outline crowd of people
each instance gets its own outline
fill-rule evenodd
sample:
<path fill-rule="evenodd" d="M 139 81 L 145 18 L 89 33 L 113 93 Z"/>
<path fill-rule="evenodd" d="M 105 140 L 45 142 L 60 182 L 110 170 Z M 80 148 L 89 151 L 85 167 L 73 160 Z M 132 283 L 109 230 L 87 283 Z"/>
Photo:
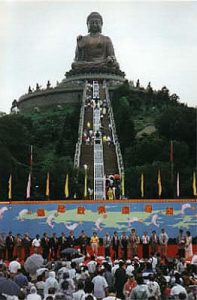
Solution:
<path fill-rule="evenodd" d="M 54 232 L 50 238 L 46 232 L 41 238 L 38 234 L 32 240 L 27 233 L 22 238 L 19 233 L 14 237 L 11 232 L 5 237 L 0 239 L 0 299 L 11 299 L 44 300 L 60 299 L 89 300 L 93 299 L 102 300 L 117 300 L 121 299 L 130 300 L 149 300 L 176 299 L 197 300 L 197 253 L 193 255 L 190 248 L 190 261 L 187 256 L 188 240 L 190 240 L 191 235 L 180 230 L 176 239 L 177 243 L 177 254 L 175 258 L 167 257 L 168 240 L 168 236 L 163 228 L 158 236 L 154 230 L 150 236 L 145 232 L 141 237 L 137 235 L 136 231 L 133 227 L 129 235 L 124 232 L 119 236 L 115 231 L 112 237 L 106 232 L 102 239 L 102 248 L 100 247 L 101 241 L 96 232 L 93 233 L 92 237 L 88 237 L 84 231 L 76 238 L 72 230 L 67 237 L 64 232 L 58 238 Z M 9 296 L 5 293 L 1 293 L 1 282 L 8 279 L 15 282 L 20 289 L 16 296 Z M 43 260 L 43 264 L 38 267 L 34 273 L 28 272 L 25 268 L 27 260 L 34 255 L 41 256 Z M 140 244 L 142 248 L 142 254 L 140 255 L 139 250 Z"/>

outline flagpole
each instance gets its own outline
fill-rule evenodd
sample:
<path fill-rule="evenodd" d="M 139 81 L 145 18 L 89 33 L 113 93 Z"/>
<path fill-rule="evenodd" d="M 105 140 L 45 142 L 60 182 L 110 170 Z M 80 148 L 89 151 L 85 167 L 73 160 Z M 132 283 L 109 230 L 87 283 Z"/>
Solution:
<path fill-rule="evenodd" d="M 67 181 L 69 181 L 69 177 L 67 173 L 65 180 L 65 184 L 64 195 L 66 200 L 69 196 L 69 185 L 68 187 L 69 182 Z"/>
<path fill-rule="evenodd" d="M 46 188 L 45 195 L 47 200 L 49 200 L 50 194 L 50 176 L 48 171 L 46 179 Z"/>
<path fill-rule="evenodd" d="M 197 196 L 197 192 L 196 179 L 196 173 L 194 170 L 193 175 L 193 180 L 192 184 L 193 190 L 193 196 L 196 197 Z"/>
<path fill-rule="evenodd" d="M 9 204 L 11 207 L 12 195 L 12 176 L 10 173 L 8 184 L 8 196 Z"/>
<path fill-rule="evenodd" d="M 144 198 L 144 175 L 145 174 L 141 173 L 141 180 L 140 184 L 141 188 L 141 198 Z"/>
<path fill-rule="evenodd" d="M 32 175 L 32 171 L 33 155 L 33 145 L 31 145 L 30 148 L 30 156 L 29 169 L 29 173 L 27 186 L 26 193 L 26 199 L 30 199 L 31 197 L 31 191 Z"/>
<path fill-rule="evenodd" d="M 174 147 L 173 140 L 171 140 L 170 143 L 170 156 L 171 172 L 171 188 L 172 196 L 174 199 Z"/>
<path fill-rule="evenodd" d="M 158 171 L 158 177 L 157 181 L 158 185 L 158 194 L 160 200 L 162 193 L 162 188 L 161 177 L 160 168 Z"/>
<path fill-rule="evenodd" d="M 180 184 L 179 171 L 177 174 L 177 192 L 176 195 L 178 199 L 180 196 Z"/>

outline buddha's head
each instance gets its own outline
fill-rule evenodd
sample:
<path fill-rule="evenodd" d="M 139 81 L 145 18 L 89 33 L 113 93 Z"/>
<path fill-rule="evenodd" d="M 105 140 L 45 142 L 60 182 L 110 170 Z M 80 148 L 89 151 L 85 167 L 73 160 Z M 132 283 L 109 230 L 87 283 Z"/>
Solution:
<path fill-rule="evenodd" d="M 87 20 L 88 32 L 93 33 L 97 33 L 97 32 L 101 33 L 102 29 L 103 21 L 102 17 L 99 13 L 95 12 L 91 12 L 87 18 Z"/>

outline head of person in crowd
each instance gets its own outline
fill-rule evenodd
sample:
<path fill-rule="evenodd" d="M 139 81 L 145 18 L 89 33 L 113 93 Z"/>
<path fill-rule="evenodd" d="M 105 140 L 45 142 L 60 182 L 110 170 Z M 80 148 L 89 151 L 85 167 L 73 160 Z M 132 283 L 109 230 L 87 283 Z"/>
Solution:
<path fill-rule="evenodd" d="M 138 285 L 140 285 L 144 284 L 144 280 L 142 274 L 138 274 L 140 275 L 136 276 L 136 281 Z"/>
<path fill-rule="evenodd" d="M 92 293 L 94 288 L 94 285 L 92 281 L 88 280 L 87 280 L 85 284 L 85 290 L 84 288 L 85 292 L 86 293 Z"/>
<path fill-rule="evenodd" d="M 57 300 L 66 300 L 65 295 L 63 293 L 59 293 L 57 294 L 56 294 L 54 299 Z"/>

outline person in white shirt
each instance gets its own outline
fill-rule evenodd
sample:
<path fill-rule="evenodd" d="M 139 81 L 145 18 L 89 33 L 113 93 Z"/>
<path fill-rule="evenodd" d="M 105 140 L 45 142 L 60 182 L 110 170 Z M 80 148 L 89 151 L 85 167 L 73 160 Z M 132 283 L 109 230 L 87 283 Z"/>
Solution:
<path fill-rule="evenodd" d="M 39 234 L 37 234 L 35 239 L 33 239 L 32 243 L 33 249 L 34 247 L 34 252 L 36 253 L 40 253 L 41 245 L 41 240 Z"/>
<path fill-rule="evenodd" d="M 117 260 L 114 261 L 114 266 L 112 268 L 112 275 L 114 276 L 116 271 L 119 267 L 119 261 Z"/>
<path fill-rule="evenodd" d="M 102 299 L 105 300 L 121 300 L 121 299 L 116 297 L 116 289 L 111 287 L 109 290 L 108 296 Z"/>
<path fill-rule="evenodd" d="M 145 258 L 149 258 L 149 246 L 150 238 L 147 233 L 146 231 L 145 231 L 141 238 L 142 244 L 142 257 Z"/>
<path fill-rule="evenodd" d="M 148 295 L 149 297 L 153 297 L 154 295 L 155 299 L 156 300 L 160 300 L 161 298 L 160 299 L 161 295 L 161 292 L 159 284 L 154 280 L 154 276 L 155 275 L 151 274 L 149 276 L 149 282 L 147 283 L 148 289 Z"/>
<path fill-rule="evenodd" d="M 175 284 L 172 288 L 170 294 L 172 296 L 177 296 L 181 293 L 184 293 L 187 297 L 187 293 L 186 289 L 180 284 L 176 283 Z"/>
<path fill-rule="evenodd" d="M 161 257 L 166 257 L 167 255 L 167 246 L 169 238 L 163 227 L 161 230 L 161 232 L 159 236 L 160 249 L 160 253 Z"/>
<path fill-rule="evenodd" d="M 95 257 L 93 256 L 91 256 L 91 259 L 87 264 L 89 274 L 92 275 L 95 273 L 96 269 L 97 262 L 95 261 Z"/>
<path fill-rule="evenodd" d="M 77 291 L 73 293 L 73 300 L 81 300 L 84 295 L 85 295 L 84 288 L 84 284 L 82 280 L 79 280 L 77 286 L 78 290 Z"/>
<path fill-rule="evenodd" d="M 37 288 L 36 290 L 35 286 L 32 286 L 30 290 L 30 294 L 27 295 L 26 300 L 42 300 L 41 296 L 37 294 Z"/>
<path fill-rule="evenodd" d="M 126 263 L 126 273 L 127 275 L 132 273 L 134 270 L 135 269 L 131 262 L 131 260 L 127 260 Z"/>
<path fill-rule="evenodd" d="M 88 297 L 86 296 L 90 296 L 94 299 L 92 300 L 97 300 L 95 296 L 93 294 L 94 285 L 93 282 L 89 281 L 88 280 L 85 286 L 85 296 L 84 294 L 80 300 L 84 300 Z"/>
<path fill-rule="evenodd" d="M 10 272 L 11 273 L 16 274 L 17 273 L 20 268 L 21 270 L 21 265 L 18 261 L 17 259 L 12 261 L 11 261 L 8 268 Z"/>
<path fill-rule="evenodd" d="M 44 295 L 47 295 L 48 293 L 48 289 L 51 287 L 55 288 L 57 291 L 59 287 L 59 284 L 55 277 L 55 273 L 56 272 L 52 271 L 50 273 L 49 271 L 49 276 L 46 280 L 44 286 Z"/>
<path fill-rule="evenodd" d="M 134 288 L 133 288 L 129 297 L 131 297 L 128 299 L 133 300 L 137 300 L 139 299 L 148 300 L 148 288 L 146 284 L 144 284 L 143 278 L 142 276 L 138 276 L 136 279 L 137 283 L 137 286 Z"/>
<path fill-rule="evenodd" d="M 103 272 L 103 270 L 98 270 L 97 275 L 98 276 L 95 276 L 92 280 L 92 281 L 94 285 L 94 293 L 93 291 L 94 296 L 98 299 L 96 300 L 102 299 L 106 296 L 107 292 L 108 285 L 106 280 L 104 276 L 102 276 Z"/>

